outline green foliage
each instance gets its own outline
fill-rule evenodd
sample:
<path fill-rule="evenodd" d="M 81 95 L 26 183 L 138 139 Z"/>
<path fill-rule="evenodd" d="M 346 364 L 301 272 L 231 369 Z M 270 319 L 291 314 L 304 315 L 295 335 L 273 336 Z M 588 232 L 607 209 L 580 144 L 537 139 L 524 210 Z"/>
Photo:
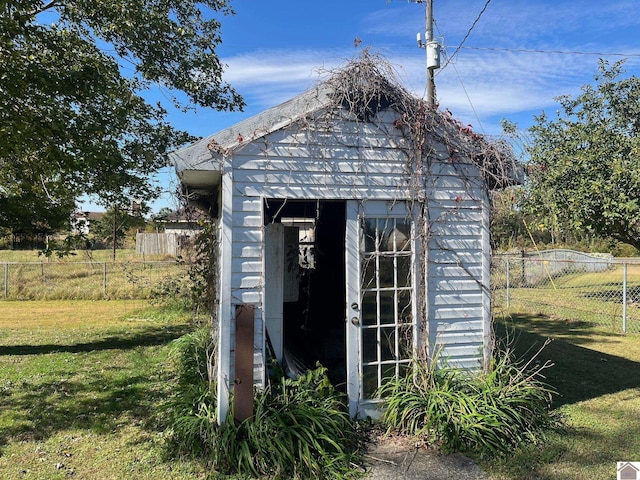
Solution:
<path fill-rule="evenodd" d="M 188 262 L 188 271 L 179 273 L 175 275 L 166 277 L 152 286 L 152 297 L 163 303 L 178 303 L 190 309 L 196 313 L 208 313 L 215 316 L 214 310 L 217 282 L 218 240 L 217 239 L 215 222 L 201 224 L 203 229 L 196 237 L 194 243 L 194 250 L 191 255 L 178 258 L 179 265 Z"/>
<path fill-rule="evenodd" d="M 191 384 L 192 391 L 187 395 L 180 391 L 174 402 L 182 407 L 174 407 L 170 447 L 174 454 L 191 455 L 205 459 L 219 474 L 271 478 L 351 478 L 357 475 L 351 464 L 359 459 L 357 431 L 345 408 L 342 396 L 333 389 L 326 375 L 326 369 L 319 366 L 295 381 L 280 377 L 262 391 L 256 392 L 253 417 L 240 423 L 234 421 L 232 409 L 222 426 L 216 423 L 215 397 L 204 390 L 199 390 Z M 193 372 L 184 376 L 183 380 L 191 378 L 194 383 L 200 375 L 200 386 L 206 388 L 200 369 L 194 376 L 194 365 L 185 364 L 184 370 Z"/>
<path fill-rule="evenodd" d="M 544 113 L 535 119 L 537 123 L 530 129 L 532 143 L 529 148 L 528 185 L 525 209 L 536 214 L 548 226 L 570 232 L 592 233 L 603 238 L 610 237 L 639 249 L 640 241 L 640 77 L 621 78 L 623 71 L 621 61 L 609 67 L 607 62 L 601 61 L 599 72 L 595 78 L 597 85 L 583 85 L 581 94 L 574 98 L 565 96 L 558 99 L 562 109 L 552 121 Z"/>
<path fill-rule="evenodd" d="M 412 370 L 405 377 L 390 381 L 380 388 L 378 395 L 386 400 L 386 408 L 383 415 L 383 423 L 390 429 L 396 430 L 404 434 L 424 437 L 438 444 L 446 451 L 467 451 L 486 457 L 505 454 L 524 442 L 535 440 L 537 433 L 551 426 L 554 422 L 550 409 L 551 391 L 540 379 L 540 367 L 529 370 L 530 363 L 522 365 L 514 361 L 508 352 L 503 352 L 494 362 L 488 373 L 474 375 L 461 370 L 439 365 L 434 361 L 428 366 L 419 361 L 414 361 Z"/>
<path fill-rule="evenodd" d="M 349 478 L 356 474 L 351 465 L 357 458 L 356 430 L 344 406 L 342 398 L 331 388 L 324 368 L 320 367 L 295 381 L 282 378 L 278 384 L 274 384 L 258 394 L 254 406 L 254 417 L 237 425 L 230 417 L 218 430 L 219 437 L 217 447 L 212 450 L 212 460 L 217 469 L 228 474 L 235 473 L 259 477 L 264 476 L 272 478 Z"/>
<path fill-rule="evenodd" d="M 177 375 L 177 385 L 173 397 L 166 407 L 170 427 L 167 438 L 170 451 L 177 452 L 196 457 L 205 455 L 210 447 L 211 434 L 216 421 L 215 416 L 216 396 L 215 375 L 210 375 L 210 370 L 213 366 L 214 342 L 210 327 L 201 327 L 193 332 L 183 336 L 173 342 L 171 348 L 171 355 L 175 363 Z"/>
<path fill-rule="evenodd" d="M 221 80 L 222 68 L 215 50 L 220 43 L 220 21 L 214 16 L 232 13 L 226 0 L 176 0 L 158 1 L 88 0 L 34 1 L 18 0 L 0 3 L 0 210 L 0 226 L 20 227 L 18 211 L 31 223 L 47 220 L 50 227 L 55 226 L 49 216 L 69 217 L 75 199 L 84 194 L 102 199 L 149 198 L 157 193 L 149 181 L 153 173 L 167 164 L 167 153 L 194 138 L 168 124 L 165 110 L 160 104 L 150 105 L 141 94 L 155 83 L 165 86 L 175 106 L 185 108 L 193 104 L 225 110 L 243 107 L 243 101 L 232 88 Z M 186 94 L 184 104 L 178 101 L 176 91 Z"/>
<path fill-rule="evenodd" d="M 216 295 L 218 266 L 219 247 L 217 235 L 217 223 L 214 221 L 202 223 L 203 230 L 195 237 L 195 252 L 189 273 L 190 282 L 190 296 L 193 306 L 197 310 L 211 311 L 214 307 Z"/>
<path fill-rule="evenodd" d="M 91 237 L 100 245 L 104 245 L 113 247 L 114 239 L 116 248 L 123 247 L 129 233 L 132 229 L 144 227 L 145 222 L 141 214 L 131 214 L 126 206 L 118 205 L 111 205 L 105 212 L 100 219 L 91 222 Z"/>

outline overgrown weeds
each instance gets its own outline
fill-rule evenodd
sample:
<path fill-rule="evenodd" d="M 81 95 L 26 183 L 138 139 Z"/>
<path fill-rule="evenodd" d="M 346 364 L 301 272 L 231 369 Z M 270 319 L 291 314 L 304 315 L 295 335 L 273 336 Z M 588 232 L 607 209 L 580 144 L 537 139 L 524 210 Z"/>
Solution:
<path fill-rule="evenodd" d="M 211 453 L 211 460 L 218 470 L 225 473 L 243 473 L 258 477 L 281 478 L 353 478 L 359 473 L 351 465 L 358 460 L 358 449 L 356 428 L 344 406 L 343 398 L 333 389 L 326 376 L 326 369 L 319 367 L 296 380 L 281 378 L 256 395 L 254 417 L 236 424 L 231 416 L 216 430 L 217 442 Z"/>
<path fill-rule="evenodd" d="M 213 364 L 214 344 L 210 328 L 201 327 L 179 338 L 172 343 L 171 355 L 176 365 L 177 379 L 177 386 L 172 400 L 166 406 L 170 420 L 170 425 L 168 439 L 170 451 L 195 457 L 206 455 L 209 448 L 209 432 L 215 420 L 216 390 L 214 381 L 216 377 L 209 374 Z"/>
<path fill-rule="evenodd" d="M 215 385 L 208 380 L 212 347 L 210 331 L 203 328 L 173 343 L 180 373 L 175 399 L 170 404 L 171 417 L 168 446 L 171 454 L 190 456 L 202 459 L 220 474 L 274 478 L 350 478 L 356 476 L 359 471 L 353 468 L 353 463 L 358 461 L 359 449 L 357 428 L 348 415 L 343 398 L 333 387 L 327 378 L 326 369 L 320 366 L 295 380 L 282 377 L 276 378 L 263 390 L 256 392 L 253 417 L 242 422 L 234 421 L 232 409 L 223 425 L 218 425 L 216 415 Z"/>
<path fill-rule="evenodd" d="M 386 400 L 383 422 L 391 430 L 395 430 L 403 434 L 424 437 L 448 452 L 454 451 L 471 452 L 482 457 L 503 455 L 524 443 L 539 440 L 541 433 L 557 424 L 550 407 L 552 391 L 542 380 L 541 371 L 549 365 L 536 365 L 532 362 L 522 363 L 515 360 L 508 349 L 499 352 L 487 373 L 474 374 L 442 364 L 435 359 L 427 365 L 420 361 L 414 361 L 408 374 L 404 377 L 388 381 L 378 392 L 380 397 Z"/>

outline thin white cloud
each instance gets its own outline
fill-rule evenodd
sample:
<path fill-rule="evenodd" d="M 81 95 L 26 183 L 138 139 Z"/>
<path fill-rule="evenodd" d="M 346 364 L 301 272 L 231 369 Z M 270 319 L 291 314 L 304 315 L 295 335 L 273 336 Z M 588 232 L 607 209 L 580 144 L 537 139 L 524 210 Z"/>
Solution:
<path fill-rule="evenodd" d="M 640 28 L 640 4 L 633 0 L 622 0 L 610 2 L 587 0 L 561 2 L 520 0 L 506 1 L 494 0 L 489 5 L 469 36 L 467 43 L 483 46 L 532 48 L 541 46 L 540 41 L 547 48 L 559 47 L 569 49 L 586 42 L 605 49 L 613 42 L 617 43 L 615 34 L 622 29 Z M 416 32 L 425 30 L 424 6 L 420 4 L 402 4 L 392 3 L 366 15 L 362 20 L 365 38 L 369 35 L 382 36 L 411 44 Z M 434 3 L 434 13 L 436 26 L 435 33 L 446 45 L 456 47 L 470 29 L 484 5 L 485 1 L 448 0 Z M 574 34 L 580 34 L 573 40 Z"/>
<path fill-rule="evenodd" d="M 305 90 L 318 81 L 327 72 L 346 62 L 352 51 L 346 50 L 324 49 L 305 49 L 301 50 L 289 49 L 274 49 L 257 51 L 224 59 L 223 62 L 228 66 L 223 77 L 236 88 L 256 106 L 266 108 L 280 103 Z"/>
<path fill-rule="evenodd" d="M 584 81 L 585 76 L 591 78 L 595 70 L 595 59 L 557 55 L 538 56 L 522 53 L 503 53 L 480 51 L 470 51 L 457 58 L 456 63 L 439 72 L 436 78 L 437 94 L 442 106 L 464 117 L 478 113 L 483 116 L 506 115 L 525 110 L 540 110 L 553 104 L 553 97 L 561 94 L 574 93 Z M 320 50 L 283 53 L 279 50 L 273 51 L 264 50 L 256 54 L 240 56 L 224 60 L 229 66 L 225 76 L 246 98 L 252 111 L 257 111 L 280 103 L 300 93 L 318 81 L 321 72 L 330 70 L 346 60 L 337 58 L 336 51 L 324 52 Z M 419 54 L 387 57 L 396 69 L 403 85 L 418 96 L 424 95 L 426 73 L 424 57 Z"/>
<path fill-rule="evenodd" d="M 598 56 L 494 50 L 490 48 L 545 50 L 606 51 L 631 52 L 640 48 L 629 41 L 636 36 L 618 38 L 615 45 L 590 32 L 600 24 L 601 31 L 615 31 L 640 26 L 639 6 L 628 0 L 605 3 L 588 0 L 579 2 L 536 2 L 495 0 L 490 5 L 464 46 L 472 47 L 460 51 L 452 64 L 439 71 L 436 77 L 437 94 L 441 105 L 470 123 L 478 123 L 474 119 L 477 114 L 482 122 L 494 122 L 484 128 L 494 130 L 498 118 L 529 114 L 529 121 L 542 110 L 556 109 L 555 97 L 566 94 L 576 94 L 583 84 L 592 82 L 598 63 Z M 243 94 L 254 111 L 275 105 L 303 91 L 318 80 L 320 71 L 333 69 L 354 55 L 354 49 L 298 49 L 293 48 L 257 51 L 224 59 L 228 67 L 225 78 Z M 415 31 L 425 24 L 420 4 L 394 2 L 364 16 L 357 26 L 364 27 L 363 41 L 366 46 L 368 34 L 381 46 L 377 49 L 395 66 L 404 85 L 418 96 L 424 96 L 426 74 L 424 53 L 414 45 Z M 449 0 L 435 3 L 439 30 L 454 48 L 465 34 L 485 1 Z M 631 73 L 640 65 L 640 58 L 633 58 L 626 64 Z M 384 42 L 396 36 L 396 45 Z"/>

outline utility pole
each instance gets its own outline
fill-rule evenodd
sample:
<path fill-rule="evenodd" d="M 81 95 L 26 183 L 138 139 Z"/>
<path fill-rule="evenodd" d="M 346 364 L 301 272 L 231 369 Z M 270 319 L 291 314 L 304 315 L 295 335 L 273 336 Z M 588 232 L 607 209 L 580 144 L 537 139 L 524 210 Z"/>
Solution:
<path fill-rule="evenodd" d="M 426 26 L 425 41 L 423 44 L 420 33 L 417 34 L 418 47 L 425 48 L 426 54 L 427 80 L 427 103 L 430 108 L 435 108 L 436 103 L 434 71 L 440 67 L 440 45 L 434 40 L 433 27 L 433 0 L 413 0 L 417 3 L 426 3 L 425 22 Z"/>

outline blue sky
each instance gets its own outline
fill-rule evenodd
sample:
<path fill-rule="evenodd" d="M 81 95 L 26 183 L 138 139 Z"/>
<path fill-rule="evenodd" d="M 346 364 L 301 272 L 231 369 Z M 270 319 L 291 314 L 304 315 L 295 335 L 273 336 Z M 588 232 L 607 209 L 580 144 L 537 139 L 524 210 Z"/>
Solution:
<path fill-rule="evenodd" d="M 600 57 L 613 61 L 626 58 L 626 73 L 640 75 L 640 3 L 635 0 L 614 0 L 606 2 L 591 0 L 492 0 L 487 4 L 486 0 L 434 0 L 435 35 L 444 47 L 442 63 L 447 65 L 436 73 L 436 95 L 441 108 L 448 108 L 459 120 L 472 125 L 475 131 L 491 135 L 500 134 L 500 119 L 514 120 L 523 131 L 532 124 L 535 116 L 543 111 L 553 115 L 557 108 L 556 95 L 577 94 L 582 84 L 592 83 Z M 300 93 L 318 81 L 320 72 L 340 66 L 367 47 L 387 58 L 395 67 L 402 83 L 419 97 L 425 94 L 425 52 L 416 45 L 416 33 L 425 31 L 425 5 L 404 0 L 328 0 L 317 2 L 286 0 L 236 0 L 231 3 L 237 15 L 221 18 L 223 42 L 217 52 L 227 68 L 224 77 L 244 96 L 247 106 L 244 112 L 232 113 L 203 109 L 185 113 L 171 110 L 170 119 L 174 125 L 195 135 L 206 136 Z M 165 172 L 160 178 L 168 190 L 176 188 L 175 176 Z M 176 205 L 169 195 L 153 207 Z M 468 37 L 456 55 L 450 58 L 468 32 Z M 486 9 L 473 29 L 469 31 L 486 4 Z M 359 48 L 354 48 L 355 37 L 363 40 Z"/>

